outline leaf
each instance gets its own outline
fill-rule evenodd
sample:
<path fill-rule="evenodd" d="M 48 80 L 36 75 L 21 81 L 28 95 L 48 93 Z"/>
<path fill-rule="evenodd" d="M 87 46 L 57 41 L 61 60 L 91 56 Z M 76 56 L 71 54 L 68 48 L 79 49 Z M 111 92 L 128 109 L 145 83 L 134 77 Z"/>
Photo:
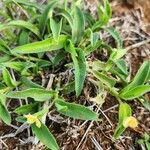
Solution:
<path fill-rule="evenodd" d="M 65 42 L 65 47 L 64 47 L 66 51 L 70 53 L 72 58 L 75 70 L 75 86 L 76 96 L 79 96 L 80 95 L 83 88 L 84 82 L 86 75 L 86 62 L 84 53 L 82 49 L 76 49 L 71 41 L 72 40 L 67 40 L 66 44 Z"/>
<path fill-rule="evenodd" d="M 118 69 L 123 73 L 121 74 L 128 75 L 128 70 L 127 72 L 128 69 L 126 61 L 122 59 L 120 59 L 116 62 L 116 66 L 118 67 Z"/>
<path fill-rule="evenodd" d="M 150 101 L 144 97 L 143 96 L 139 98 L 138 99 L 147 110 L 150 111 Z"/>
<path fill-rule="evenodd" d="M 11 117 L 10 114 L 5 106 L 0 103 L 0 120 L 1 118 L 4 122 L 5 123 L 8 125 L 10 125 L 11 121 Z"/>
<path fill-rule="evenodd" d="M 112 11 L 111 6 L 109 2 L 109 0 L 104 0 L 104 5 L 106 12 L 109 17 L 110 19 L 112 15 Z"/>
<path fill-rule="evenodd" d="M 56 141 L 56 140 L 47 127 L 43 124 L 42 123 L 40 128 L 36 127 L 35 123 L 34 125 L 33 123 L 31 126 L 33 132 L 41 142 L 49 148 L 49 149 L 54 150 L 59 150 L 59 147 Z"/>
<path fill-rule="evenodd" d="M 119 33 L 112 27 L 108 27 L 110 28 L 105 28 L 108 33 L 116 40 L 117 44 L 117 48 L 120 49 L 123 47 L 123 42 L 122 38 L 121 38 Z"/>
<path fill-rule="evenodd" d="M 97 41 L 98 43 L 99 38 L 100 34 L 99 36 L 99 32 L 96 32 L 92 33 L 94 32 L 90 29 L 89 28 L 90 32 L 90 41 L 92 46 L 96 45 Z"/>
<path fill-rule="evenodd" d="M 131 116 L 132 115 L 131 108 L 127 103 L 121 103 L 119 109 L 119 120 L 118 125 L 116 129 L 114 134 L 114 138 L 118 139 L 120 135 L 124 132 L 126 128 L 123 126 L 123 122 L 125 118 L 126 120 L 126 118 Z"/>
<path fill-rule="evenodd" d="M 122 92 L 127 90 L 135 88 L 137 86 L 142 85 L 148 81 L 148 78 L 150 74 L 150 61 L 145 61 L 141 66 L 133 80 L 130 84 L 127 84 L 129 85 L 125 87 L 122 91 Z"/>
<path fill-rule="evenodd" d="M 0 66 L 2 66 L 10 68 L 20 72 L 25 71 L 30 68 L 35 67 L 35 64 L 31 62 L 26 62 L 12 61 L 7 61 L 9 62 L 4 62 L 0 64 Z"/>
<path fill-rule="evenodd" d="M 24 54 L 37 53 L 49 51 L 59 50 L 59 49 L 63 48 L 64 44 L 65 40 L 66 42 L 67 36 L 63 35 L 60 35 L 58 41 L 54 40 L 56 39 L 51 38 L 41 41 L 32 43 L 17 47 L 10 51 L 13 53 L 22 54 Z"/>
<path fill-rule="evenodd" d="M 17 99 L 27 99 L 28 97 L 32 98 L 36 101 L 42 101 L 40 102 L 52 99 L 56 94 L 58 92 L 54 91 L 50 91 L 38 88 L 28 88 L 30 89 L 19 91 L 13 91 L 6 94 L 6 97 Z"/>
<path fill-rule="evenodd" d="M 129 90 L 125 90 L 119 94 L 119 97 L 125 100 L 132 100 L 141 96 L 146 93 L 150 91 L 150 85 L 139 85 L 141 86 L 136 86 L 136 87 Z"/>
<path fill-rule="evenodd" d="M 42 12 L 44 8 L 43 9 L 43 5 L 38 5 L 40 4 L 33 2 L 28 1 L 30 0 L 22 0 L 24 1 L 20 0 L 15 0 L 18 4 L 25 5 L 26 6 L 35 8 L 41 11 Z"/>
<path fill-rule="evenodd" d="M 46 26 L 48 19 L 48 15 L 51 10 L 57 5 L 58 0 L 51 0 L 51 1 L 46 7 L 42 15 L 41 16 L 39 23 L 39 28 L 42 35 L 44 34 Z"/>
<path fill-rule="evenodd" d="M 2 72 L 3 76 L 3 79 L 7 86 L 10 87 L 16 87 L 17 86 L 17 82 L 14 81 L 11 76 L 9 72 L 6 68 L 3 68 Z"/>
<path fill-rule="evenodd" d="M 29 43 L 29 32 L 25 30 L 24 30 L 20 33 L 19 37 L 19 41 L 18 41 L 20 46 L 23 45 L 24 45 L 28 43 Z"/>
<path fill-rule="evenodd" d="M 63 87 L 62 92 L 61 90 L 62 94 L 66 95 L 71 93 L 75 91 L 75 82 L 74 81 L 70 83 L 69 83 Z"/>
<path fill-rule="evenodd" d="M 40 34 L 38 28 L 36 26 L 29 22 L 21 20 L 14 20 L 12 21 L 11 21 L 6 24 L 5 24 L 3 28 L 0 28 L 0 31 L 4 30 L 11 27 L 17 27 L 24 28 L 29 30 L 39 37 L 40 37 Z"/>
<path fill-rule="evenodd" d="M 81 40 L 84 34 L 85 24 L 84 20 L 84 16 L 82 12 L 79 7 L 76 6 L 74 10 L 74 14 L 73 12 L 74 16 L 73 24 L 72 33 L 72 40 L 74 44 L 78 44 Z"/>
<path fill-rule="evenodd" d="M 126 103 L 122 103 L 121 105 L 120 103 L 119 112 L 119 124 L 122 124 L 124 119 L 132 115 L 131 111 L 131 107 Z"/>
<path fill-rule="evenodd" d="M 76 96 L 79 96 L 80 95 L 83 88 L 86 75 L 86 62 L 83 50 L 82 49 L 78 49 L 77 51 L 78 55 L 77 57 L 72 54 L 72 56 L 71 54 L 73 60 L 75 71 L 75 86 Z"/>
<path fill-rule="evenodd" d="M 77 104 L 73 103 L 69 103 L 64 101 L 60 99 L 58 99 L 57 101 L 56 99 L 55 105 L 57 109 L 58 112 L 66 116 L 67 116 L 71 117 L 75 119 L 88 120 L 93 120 L 98 121 L 98 114 L 97 114 L 91 110 L 84 106 Z"/>
<path fill-rule="evenodd" d="M 50 18 L 50 26 L 52 31 L 53 37 L 56 41 L 57 41 L 57 40 L 59 37 L 62 27 L 62 20 L 61 18 L 60 22 L 57 23 L 51 16 Z"/>
<path fill-rule="evenodd" d="M 106 71 L 107 71 L 112 68 L 113 64 L 115 63 L 126 54 L 127 50 L 123 49 L 113 49 L 113 51 L 110 56 L 107 62 Z"/>
<path fill-rule="evenodd" d="M 2 119 L 4 123 L 7 123 L 5 124 L 10 125 L 11 121 L 11 117 L 10 114 L 7 109 L 5 105 L 6 101 L 6 97 L 4 95 L 0 94 L 0 119 Z"/>
<path fill-rule="evenodd" d="M 40 85 L 33 82 L 29 79 L 27 77 L 23 76 L 22 78 L 21 76 L 21 80 L 22 84 L 23 84 L 29 88 L 39 88 L 44 89 L 44 87 L 40 86 Z"/>
<path fill-rule="evenodd" d="M 109 77 L 103 73 L 96 71 L 93 70 L 92 72 L 96 78 L 102 82 L 104 84 L 110 87 L 114 87 L 114 86 L 116 83 L 116 81 L 110 77 Z"/>
<path fill-rule="evenodd" d="M 26 114 L 30 114 L 28 113 L 32 114 L 36 113 L 38 110 L 38 103 L 34 103 L 32 104 L 24 105 L 19 107 L 15 109 L 15 112 L 18 114 L 24 114 L 22 115 Z"/>
<path fill-rule="evenodd" d="M 103 0 L 104 2 L 104 6 L 100 5 L 98 5 L 97 9 L 98 7 L 98 14 L 99 20 L 95 22 L 93 26 L 92 27 L 92 31 L 93 31 L 97 30 L 101 28 L 105 25 L 107 25 L 107 22 L 108 24 L 110 17 L 111 19 L 112 13 L 112 12 L 110 4 L 108 0 Z"/>
<path fill-rule="evenodd" d="M 58 15 L 62 15 L 69 23 L 71 28 L 73 28 L 73 19 L 71 15 L 70 16 L 70 12 L 68 12 L 68 11 L 64 9 L 60 9 L 58 13 Z"/>
<path fill-rule="evenodd" d="M 125 131 L 126 128 L 122 125 L 121 125 L 117 127 L 114 134 L 114 138 L 117 139 L 119 138 L 121 134 Z"/>

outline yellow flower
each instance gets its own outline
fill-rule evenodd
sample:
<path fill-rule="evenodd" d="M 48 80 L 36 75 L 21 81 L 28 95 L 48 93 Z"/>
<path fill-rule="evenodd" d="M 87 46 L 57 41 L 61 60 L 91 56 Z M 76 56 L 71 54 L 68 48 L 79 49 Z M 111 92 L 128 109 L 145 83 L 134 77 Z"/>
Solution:
<path fill-rule="evenodd" d="M 29 124 L 33 124 L 34 122 L 39 129 L 41 127 L 41 123 L 37 117 L 38 116 L 36 116 L 29 114 L 24 116 L 26 119 L 27 117 L 27 123 Z"/>
<path fill-rule="evenodd" d="M 136 118 L 132 116 L 131 116 L 127 118 L 126 118 L 123 123 L 123 125 L 126 129 L 128 127 L 132 128 L 136 128 L 138 126 L 138 122 Z"/>

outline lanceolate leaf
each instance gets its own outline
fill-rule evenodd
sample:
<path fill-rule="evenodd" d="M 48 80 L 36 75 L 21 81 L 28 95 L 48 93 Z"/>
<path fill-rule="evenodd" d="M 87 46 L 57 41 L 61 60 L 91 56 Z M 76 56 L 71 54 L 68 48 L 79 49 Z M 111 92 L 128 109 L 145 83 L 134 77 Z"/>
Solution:
<path fill-rule="evenodd" d="M 85 27 L 84 18 L 84 16 L 82 12 L 79 7 L 76 6 L 74 10 L 74 17 L 73 22 L 72 35 L 72 39 L 74 44 L 78 44 L 81 40 L 83 36 Z"/>
<path fill-rule="evenodd" d="M 15 70 L 21 72 L 27 70 L 29 68 L 31 68 L 35 66 L 35 64 L 30 62 L 26 62 L 12 61 L 8 61 L 6 62 L 0 63 L 0 68 L 2 66 L 3 67 L 7 67 Z"/>
<path fill-rule="evenodd" d="M 125 100 L 134 100 L 132 99 L 137 98 L 150 91 L 150 85 L 139 85 L 141 86 L 136 86 L 136 87 L 129 90 L 125 90 L 121 93 L 120 94 L 119 96 L 121 96 L 119 97 Z"/>
<path fill-rule="evenodd" d="M 50 91 L 38 88 L 30 88 L 30 89 L 19 91 L 13 91 L 6 94 L 6 96 L 10 98 L 21 99 L 27 99 L 28 97 L 32 98 L 36 101 L 44 101 L 49 100 L 55 96 L 56 95 L 56 91 Z"/>
<path fill-rule="evenodd" d="M 50 21 L 50 26 L 52 31 L 53 37 L 56 41 L 57 41 L 57 40 L 59 37 L 62 27 L 62 20 L 61 18 L 60 22 L 57 23 L 51 16 Z"/>
<path fill-rule="evenodd" d="M 36 26 L 29 22 L 21 20 L 13 20 L 15 21 L 10 21 L 10 22 L 4 25 L 4 28 L 0 28 L 0 31 L 11 27 L 17 27 L 24 28 L 29 30 L 38 36 L 40 36 L 40 34 L 38 28 Z"/>
<path fill-rule="evenodd" d="M 24 114 L 22 115 L 26 114 L 30 114 L 28 113 L 32 114 L 36 113 L 38 110 L 38 103 L 35 103 L 31 104 L 25 105 L 18 107 L 19 108 L 15 109 L 15 112 L 19 114 Z"/>
<path fill-rule="evenodd" d="M 114 28 L 110 27 L 105 29 L 107 30 L 105 31 L 109 32 L 110 35 L 115 39 L 117 43 L 117 47 L 118 49 L 123 47 L 123 41 L 119 34 Z"/>
<path fill-rule="evenodd" d="M 119 112 L 119 124 L 123 123 L 124 118 L 128 117 L 132 115 L 131 108 L 127 103 L 122 103 L 121 105 L 120 103 Z"/>
<path fill-rule="evenodd" d="M 6 106 L 5 106 L 0 103 L 0 120 L 1 118 L 4 122 L 5 123 L 9 125 L 11 122 L 11 118 L 10 114 L 7 109 Z"/>
<path fill-rule="evenodd" d="M 61 9 L 58 14 L 63 16 L 69 23 L 71 28 L 73 28 L 73 18 L 67 10 L 63 9 Z"/>
<path fill-rule="evenodd" d="M 72 58 L 75 70 L 75 86 L 76 96 L 79 96 L 80 95 L 83 88 L 84 82 L 86 75 L 86 62 L 84 53 L 82 49 L 76 49 L 73 44 L 69 39 L 65 44 L 65 50 L 70 53 Z"/>
<path fill-rule="evenodd" d="M 73 55 L 71 55 L 73 60 L 75 71 L 75 87 L 76 95 L 78 96 L 80 95 L 83 88 L 84 83 L 86 75 L 86 62 L 83 50 L 82 49 L 78 49 L 77 51 L 78 55 L 77 57 Z"/>
<path fill-rule="evenodd" d="M 77 104 L 73 103 L 69 103 L 64 101 L 60 99 L 58 99 L 55 103 L 55 105 L 57 109 L 58 112 L 64 115 L 71 117 L 75 119 L 88 120 L 93 120 L 98 121 L 98 114 L 97 114 L 91 110 L 84 106 Z"/>
<path fill-rule="evenodd" d="M 150 76 L 150 61 L 145 61 L 140 68 L 137 73 L 132 82 L 127 86 L 123 89 L 123 91 L 127 91 L 127 90 L 135 88 L 137 86 L 142 85 L 150 79 L 148 79 Z"/>
<path fill-rule="evenodd" d="M 116 139 L 119 138 L 119 137 L 125 130 L 126 129 L 123 125 L 124 118 L 125 120 L 126 118 L 131 116 L 132 115 L 131 108 L 127 103 L 122 103 L 121 105 L 120 103 L 119 112 L 119 122 L 114 134 L 114 136 Z"/>
<path fill-rule="evenodd" d="M 139 98 L 138 99 L 146 109 L 150 112 L 150 103 L 149 99 L 148 99 L 143 96 Z"/>
<path fill-rule="evenodd" d="M 15 87 L 17 84 L 18 83 L 14 81 L 11 76 L 9 72 L 5 67 L 2 72 L 4 81 L 8 87 Z"/>
<path fill-rule="evenodd" d="M 6 106 L 5 102 L 6 104 L 6 97 L 4 95 L 0 94 L 0 120 L 1 118 L 4 122 L 5 123 L 9 125 L 11 122 L 11 118 L 10 114 L 7 109 Z"/>
<path fill-rule="evenodd" d="M 45 30 L 48 19 L 48 15 L 51 10 L 57 5 L 58 0 L 52 0 L 47 6 L 44 11 L 40 19 L 39 26 L 40 31 L 43 36 Z"/>
<path fill-rule="evenodd" d="M 59 147 L 54 137 L 49 130 L 43 123 L 39 129 L 35 124 L 32 124 L 31 126 L 32 130 L 39 140 L 50 149 L 53 150 L 59 150 Z"/>
<path fill-rule="evenodd" d="M 16 2 L 22 5 L 23 5 L 35 8 L 41 11 L 42 12 L 44 8 L 43 9 L 43 5 L 37 5 L 39 4 L 35 2 L 34 4 L 34 2 L 30 2 L 30 0 L 15 0 Z"/>
<path fill-rule="evenodd" d="M 116 81 L 115 80 L 100 72 L 96 71 L 92 71 L 95 77 L 98 79 L 104 84 L 110 87 L 113 87 L 116 83 Z"/>
<path fill-rule="evenodd" d="M 67 38 L 68 37 L 64 35 L 60 35 L 57 41 L 55 39 L 51 38 L 41 41 L 32 43 L 17 47 L 10 51 L 13 53 L 22 54 L 37 53 L 49 51 L 58 50 L 64 47 L 64 42 L 65 42 Z"/>

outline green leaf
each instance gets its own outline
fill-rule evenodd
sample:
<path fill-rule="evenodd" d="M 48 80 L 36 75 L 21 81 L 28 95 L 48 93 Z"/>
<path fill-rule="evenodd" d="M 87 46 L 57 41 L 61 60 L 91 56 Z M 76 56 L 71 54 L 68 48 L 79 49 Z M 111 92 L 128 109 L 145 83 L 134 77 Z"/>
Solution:
<path fill-rule="evenodd" d="M 104 6 L 100 5 L 98 5 L 97 9 L 98 7 L 98 14 L 99 20 L 95 22 L 93 26 L 92 27 L 93 32 L 94 31 L 99 29 L 103 27 L 105 25 L 107 25 L 107 22 L 108 24 L 110 17 L 111 19 L 112 13 L 111 7 L 108 0 L 104 0 Z"/>
<path fill-rule="evenodd" d="M 40 128 L 36 127 L 36 125 L 32 124 L 31 127 L 33 132 L 41 142 L 49 148 L 49 149 L 54 150 L 59 150 L 59 147 L 56 141 L 56 140 L 47 127 L 43 124 L 42 124 Z"/>
<path fill-rule="evenodd" d="M 114 134 L 114 138 L 118 139 L 120 136 L 125 130 L 126 129 L 123 125 L 124 118 L 125 120 L 126 118 L 131 116 L 132 115 L 131 108 L 127 103 L 121 103 L 119 109 L 119 122 Z"/>
<path fill-rule="evenodd" d="M 17 99 L 27 99 L 28 97 L 32 98 L 36 101 L 44 101 L 52 99 L 56 94 L 58 92 L 54 91 L 50 91 L 38 88 L 28 88 L 30 89 L 19 91 L 13 91 L 6 94 L 7 97 Z"/>
<path fill-rule="evenodd" d="M 42 12 L 44 8 L 43 9 L 43 5 L 39 5 L 39 4 L 35 2 L 31 2 L 28 0 L 15 0 L 18 4 L 25 5 L 26 6 L 35 8 L 41 11 Z"/>
<path fill-rule="evenodd" d="M 39 28 L 42 35 L 44 34 L 47 22 L 49 17 L 48 18 L 49 13 L 57 4 L 58 0 L 51 0 L 51 1 L 46 7 L 42 15 L 41 16 L 39 23 Z"/>
<path fill-rule="evenodd" d="M 132 100 L 141 96 L 146 93 L 150 91 L 150 85 L 139 85 L 141 86 L 136 86 L 136 87 L 129 90 L 125 90 L 119 94 L 119 97 L 125 100 Z"/>
<path fill-rule="evenodd" d="M 10 68 L 15 70 L 21 72 L 25 71 L 30 68 L 35 67 L 35 64 L 31 62 L 26 62 L 12 61 L 7 61 L 9 62 L 4 62 L 0 64 L 0 66 L 2 66 Z"/>
<path fill-rule="evenodd" d="M 130 84 L 127 84 L 129 85 L 125 87 L 122 91 L 127 91 L 127 90 L 135 88 L 137 86 L 142 85 L 148 81 L 150 73 L 150 61 L 145 61 L 141 66 L 133 80 Z"/>
<path fill-rule="evenodd" d="M 75 91 L 75 82 L 74 81 L 70 83 L 69 83 L 63 87 L 62 92 L 61 90 L 62 94 L 66 95 L 69 94 L 70 94 L 70 93 Z"/>
<path fill-rule="evenodd" d="M 86 62 L 83 50 L 82 49 L 78 49 L 77 51 L 78 55 L 77 57 L 73 55 L 71 55 L 73 60 L 75 71 L 75 86 L 76 96 L 79 96 L 80 95 L 83 88 L 86 75 Z"/>
<path fill-rule="evenodd" d="M 23 84 L 29 88 L 39 88 L 44 89 L 44 87 L 40 86 L 40 85 L 33 82 L 29 79 L 27 77 L 23 76 L 22 78 L 21 76 L 21 80 L 22 84 Z"/>
<path fill-rule="evenodd" d="M 16 87 L 17 86 L 17 82 L 14 81 L 11 76 L 9 72 L 6 68 L 3 68 L 2 72 L 3 76 L 3 79 L 7 86 L 10 87 Z"/>
<path fill-rule="evenodd" d="M 126 54 L 127 50 L 123 49 L 113 49 L 113 51 L 110 56 L 107 62 L 106 71 L 107 71 L 112 68 L 113 64 L 115 63 Z"/>
<path fill-rule="evenodd" d="M 5 105 L 6 101 L 6 97 L 4 95 L 0 94 L 0 119 L 2 119 L 4 123 L 7 123 L 5 124 L 10 125 L 11 121 L 11 118 L 10 113 L 9 113 L 7 108 L 6 107 L 6 103 Z"/>
<path fill-rule="evenodd" d="M 116 62 L 116 67 L 117 65 L 118 69 L 123 73 L 121 74 L 128 75 L 128 71 L 126 70 L 128 70 L 127 63 L 125 60 L 121 59 L 120 59 Z"/>
<path fill-rule="evenodd" d="M 75 119 L 88 120 L 93 120 L 98 121 L 98 114 L 97 114 L 91 110 L 84 106 L 77 104 L 73 103 L 69 103 L 64 101 L 60 99 L 58 99 L 57 101 L 56 99 L 55 105 L 57 109 L 58 112 L 66 116 L 67 116 L 71 117 Z"/>
<path fill-rule="evenodd" d="M 81 41 L 84 34 L 85 25 L 83 12 L 81 11 L 79 7 L 76 6 L 74 10 L 74 18 L 73 22 L 72 35 L 72 40 L 74 44 L 77 44 Z"/>
<path fill-rule="evenodd" d="M 13 27 L 17 27 L 24 28 L 29 30 L 39 37 L 40 37 L 40 34 L 38 28 L 36 26 L 29 22 L 21 20 L 15 20 L 11 21 L 8 23 L 4 25 L 4 28 L 0 28 L 0 32 L 1 31 L 8 28 Z"/>
<path fill-rule="evenodd" d="M 38 103 L 34 103 L 32 104 L 24 105 L 19 107 L 15 109 L 15 112 L 18 114 L 24 114 L 22 115 L 26 114 L 30 114 L 28 113 L 32 114 L 36 113 L 38 110 Z"/>
<path fill-rule="evenodd" d="M 116 81 L 110 77 L 109 77 L 103 73 L 96 71 L 93 70 L 92 72 L 94 76 L 104 84 L 108 86 L 109 87 L 114 87 L 114 86 L 116 83 Z"/>
<path fill-rule="evenodd" d="M 63 35 L 60 35 L 57 41 L 55 39 L 51 38 L 41 41 L 32 43 L 17 47 L 10 51 L 13 53 L 22 54 L 37 53 L 51 51 L 58 50 L 62 48 L 63 48 L 64 44 L 65 40 L 66 42 L 67 36 Z"/>
<path fill-rule="evenodd" d="M 61 18 L 60 22 L 57 23 L 51 16 L 50 18 L 50 26 L 52 31 L 53 37 L 56 41 L 57 41 L 57 40 L 59 37 L 62 27 L 62 20 Z"/>
<path fill-rule="evenodd" d="M 90 41 L 92 46 L 96 45 L 97 41 L 98 43 L 99 37 L 100 37 L 99 32 L 96 32 L 92 33 L 94 32 L 90 29 L 89 28 L 90 34 Z"/>
<path fill-rule="evenodd" d="M 120 103 L 119 112 L 119 124 L 122 124 L 124 119 L 131 116 L 132 115 L 131 108 L 127 103 L 122 103 L 121 105 Z"/>
<path fill-rule="evenodd" d="M 122 125 L 121 125 L 117 127 L 114 134 L 114 138 L 117 139 L 119 138 L 121 134 L 125 131 L 126 128 Z"/>
<path fill-rule="evenodd" d="M 147 110 L 150 111 L 150 101 L 144 97 L 143 96 L 139 98 L 138 99 Z"/>
<path fill-rule="evenodd" d="M 73 28 L 73 19 L 71 15 L 70 16 L 70 12 L 67 11 L 69 10 L 61 9 L 60 9 L 58 13 L 58 15 L 62 15 L 69 23 L 71 28 Z"/>
<path fill-rule="evenodd" d="M 29 43 L 29 32 L 25 30 L 24 30 L 20 33 L 19 37 L 19 41 L 18 41 L 20 46 L 23 45 L 24 45 L 28 43 Z"/>
<path fill-rule="evenodd" d="M 70 53 L 72 58 L 75 70 L 75 86 L 76 96 L 79 96 L 80 95 L 83 88 L 84 83 L 86 75 L 86 63 L 85 56 L 83 50 L 78 48 L 78 49 L 75 48 L 73 44 L 69 39 L 65 44 L 65 50 Z"/>
<path fill-rule="evenodd" d="M 4 123 L 7 123 L 5 124 L 10 125 L 11 121 L 11 117 L 10 114 L 5 106 L 0 103 L 0 119 L 2 119 Z"/>
<path fill-rule="evenodd" d="M 108 33 L 116 40 L 117 44 L 117 48 L 120 49 L 123 47 L 123 42 L 122 38 L 121 38 L 119 33 L 112 27 L 108 27 L 110 28 L 105 28 Z"/>

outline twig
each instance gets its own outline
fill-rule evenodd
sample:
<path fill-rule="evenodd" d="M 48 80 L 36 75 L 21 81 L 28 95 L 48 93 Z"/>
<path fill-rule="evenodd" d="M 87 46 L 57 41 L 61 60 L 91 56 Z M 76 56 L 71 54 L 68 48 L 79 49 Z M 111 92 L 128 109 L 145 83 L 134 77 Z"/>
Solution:
<path fill-rule="evenodd" d="M 129 51 L 136 48 L 148 43 L 150 43 L 150 39 L 146 39 L 148 40 L 145 40 L 141 42 L 134 44 L 125 48 L 127 49 L 125 50 Z"/>
<path fill-rule="evenodd" d="M 95 138 L 96 137 L 92 137 L 92 139 L 90 136 L 90 138 L 97 149 L 98 150 L 103 150 L 103 149 L 100 145 Z"/>
<path fill-rule="evenodd" d="M 101 112 L 107 120 L 112 127 L 113 127 L 113 125 L 110 120 L 104 112 L 100 109 Z"/>

